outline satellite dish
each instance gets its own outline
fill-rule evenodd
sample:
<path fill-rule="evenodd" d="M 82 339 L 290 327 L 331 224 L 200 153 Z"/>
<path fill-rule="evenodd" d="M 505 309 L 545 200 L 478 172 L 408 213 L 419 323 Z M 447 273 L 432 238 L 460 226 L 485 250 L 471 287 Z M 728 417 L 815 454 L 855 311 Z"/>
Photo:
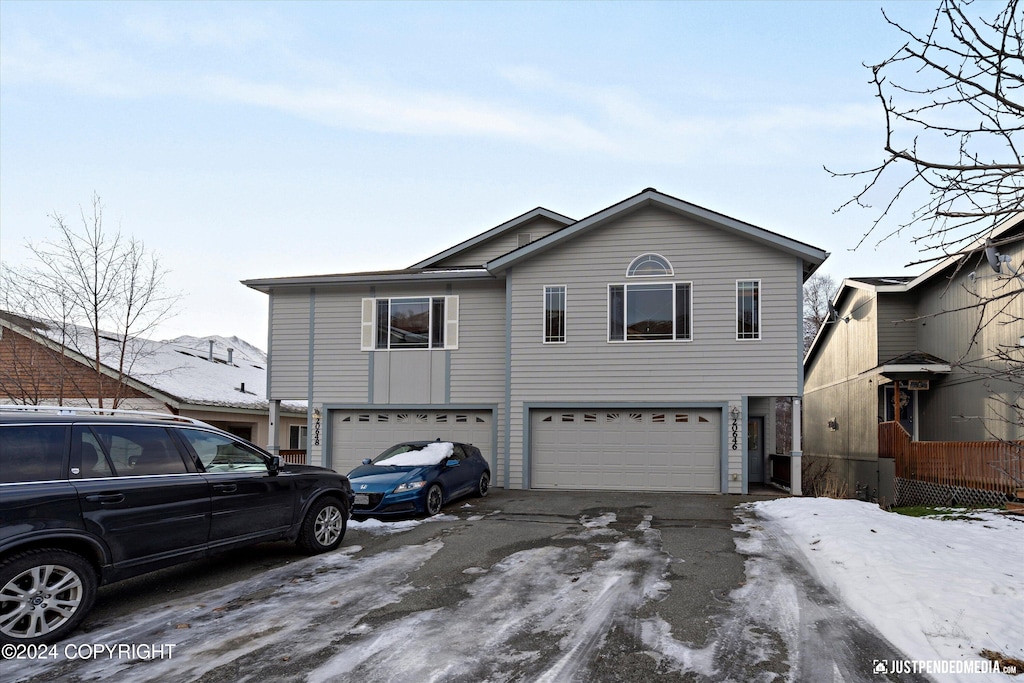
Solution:
<path fill-rule="evenodd" d="M 986 239 L 985 254 L 987 260 L 991 268 L 998 274 L 1002 273 L 1002 264 L 1005 263 L 1009 264 L 1011 260 L 1011 256 L 1000 254 L 997 248 L 992 243 L 991 239 Z"/>
<path fill-rule="evenodd" d="M 995 246 L 993 246 L 990 239 L 986 239 L 985 255 L 991 268 L 997 273 L 1001 273 L 1001 256 Z"/>
<path fill-rule="evenodd" d="M 836 322 L 839 318 L 839 312 L 831 301 L 827 302 L 828 310 L 828 322 Z"/>

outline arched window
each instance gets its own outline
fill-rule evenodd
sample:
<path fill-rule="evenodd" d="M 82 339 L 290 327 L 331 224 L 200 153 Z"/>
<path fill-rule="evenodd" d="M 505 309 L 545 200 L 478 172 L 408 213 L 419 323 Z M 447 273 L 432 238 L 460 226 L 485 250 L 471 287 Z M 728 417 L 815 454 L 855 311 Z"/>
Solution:
<path fill-rule="evenodd" d="M 640 277 L 669 276 L 673 275 L 673 268 L 667 259 L 655 253 L 646 253 L 640 255 L 632 261 L 627 270 L 627 277 Z"/>

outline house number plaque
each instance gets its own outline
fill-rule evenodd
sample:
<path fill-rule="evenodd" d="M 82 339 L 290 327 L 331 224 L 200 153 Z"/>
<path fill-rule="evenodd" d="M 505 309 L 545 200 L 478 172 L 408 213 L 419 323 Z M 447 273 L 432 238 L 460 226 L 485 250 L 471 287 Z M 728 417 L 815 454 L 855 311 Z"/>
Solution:
<path fill-rule="evenodd" d="M 738 418 L 733 417 L 731 421 L 731 450 L 735 451 L 739 449 L 739 437 Z"/>

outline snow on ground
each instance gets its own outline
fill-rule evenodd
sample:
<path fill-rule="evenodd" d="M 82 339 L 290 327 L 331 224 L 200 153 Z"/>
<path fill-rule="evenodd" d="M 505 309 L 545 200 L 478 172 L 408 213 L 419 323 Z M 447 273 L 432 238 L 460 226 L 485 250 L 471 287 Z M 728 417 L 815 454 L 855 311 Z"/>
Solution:
<path fill-rule="evenodd" d="M 910 517 L 881 510 L 877 505 L 857 501 L 820 498 L 787 498 L 745 505 L 757 518 L 738 528 L 750 533 L 750 544 L 772 536 L 810 571 L 820 582 L 912 660 L 929 661 L 982 661 L 981 650 L 991 650 L 1019 660 L 1024 659 L 1024 518 L 993 512 L 969 512 L 970 519 Z M 1004 674 L 943 674 L 938 680 L 971 682 L 1008 680 Z"/>
<path fill-rule="evenodd" d="M 445 522 L 459 520 L 455 515 L 440 514 L 424 518 L 409 519 L 392 521 L 382 521 L 375 518 L 368 518 L 361 521 L 352 519 L 348 521 L 349 529 L 362 531 L 375 536 L 383 536 L 407 531 L 424 523 L 437 522 Z"/>
<path fill-rule="evenodd" d="M 864 651 L 835 647 L 862 636 L 836 600 L 844 602 L 912 660 L 979 660 L 982 648 L 1024 659 L 1024 545 L 1024 521 L 984 512 L 978 521 L 920 519 L 891 514 L 865 503 L 824 499 L 785 499 L 744 506 L 737 549 L 747 555 L 745 585 L 729 594 L 730 605 L 711 640 L 698 648 L 673 638 L 669 622 L 643 607 L 663 600 L 673 588 L 665 579 L 672 557 L 664 550 L 657 520 L 648 517 L 631 529 L 623 529 L 613 512 L 583 517 L 548 543 L 513 553 L 489 566 L 467 567 L 459 600 L 431 609 L 416 609 L 418 589 L 409 578 L 444 548 L 444 537 L 363 556 L 360 545 L 298 561 L 202 594 L 181 597 L 72 638 L 68 643 L 155 643 L 176 645 L 174 658 L 152 660 L 96 658 L 5 662 L 4 680 L 13 683 L 45 675 L 46 680 L 120 680 L 131 683 L 217 678 L 227 670 L 238 683 L 279 678 L 312 682 L 417 680 L 548 681 L 585 680 L 594 657 L 615 630 L 638 641 L 661 670 L 718 681 L 778 681 L 771 663 L 784 656 L 784 681 L 873 680 Z M 374 535 L 401 533 L 425 523 L 463 519 L 445 515 L 403 522 L 351 522 L 351 529 Z M 965 683 L 1008 682 L 1004 674 L 934 676 L 935 681 Z M 835 598 L 795 568 L 795 557 Z"/>
<path fill-rule="evenodd" d="M 38 675 L 85 681 L 117 678 L 128 683 L 196 680 L 231 669 L 236 683 L 274 679 L 273 666 L 287 666 L 287 677 L 313 682 L 351 680 L 374 681 L 521 680 L 523 669 L 533 672 L 529 680 L 555 682 L 579 679 L 613 627 L 630 631 L 655 652 L 663 648 L 667 667 L 712 673 L 712 648 L 694 652 L 674 639 L 661 619 L 636 620 L 636 610 L 647 601 L 660 599 L 670 586 L 662 580 L 670 557 L 662 550 L 660 532 L 644 524 L 629 534 L 607 528 L 617 519 L 613 513 L 592 518 L 584 517 L 560 538 L 571 540 L 580 532 L 594 537 L 588 542 L 546 545 L 516 552 L 488 567 L 471 567 L 465 598 L 442 608 L 412 611 L 397 618 L 380 620 L 375 613 L 416 593 L 408 577 L 444 547 L 442 539 L 361 557 L 359 545 L 295 562 L 234 584 L 141 611 L 115 625 L 78 635 L 69 641 L 102 644 L 137 642 L 175 645 L 174 658 L 143 660 L 97 658 L 15 662 L 5 669 L 5 681 L 27 681 Z M 390 534 L 413 527 L 399 523 L 362 523 L 351 527 L 376 533 L 379 525 L 391 526 Z"/>

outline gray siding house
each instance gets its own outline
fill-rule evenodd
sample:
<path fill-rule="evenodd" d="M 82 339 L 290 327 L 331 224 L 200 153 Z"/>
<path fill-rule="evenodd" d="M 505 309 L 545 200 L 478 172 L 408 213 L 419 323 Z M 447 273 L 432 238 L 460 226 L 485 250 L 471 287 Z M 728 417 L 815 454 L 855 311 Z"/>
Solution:
<path fill-rule="evenodd" d="M 830 458 L 851 492 L 858 483 L 886 492 L 891 490 L 891 473 L 880 467 L 878 423 L 898 420 L 913 440 L 951 442 L 1024 439 L 1024 427 L 1007 407 L 1022 402 L 1020 380 L 998 376 L 1006 356 L 1024 358 L 1024 214 L 1019 214 L 997 228 L 989 238 L 1006 260 L 997 272 L 988 264 L 983 243 L 943 260 L 920 276 L 862 277 L 845 279 L 833 302 L 837 317 L 822 327 L 805 357 L 804 451 L 809 456 Z M 998 296 L 980 321 L 977 301 Z"/>
<path fill-rule="evenodd" d="M 401 440 L 442 438 L 475 443 L 490 462 L 495 484 L 507 488 L 658 490 L 743 493 L 750 483 L 765 481 L 775 426 L 775 398 L 802 396 L 802 284 L 828 256 L 819 249 L 649 189 L 578 221 L 540 207 L 403 270 L 248 280 L 244 284 L 269 295 L 270 349 L 268 392 L 273 403 L 296 398 L 310 401 L 310 459 L 343 472 Z"/>

